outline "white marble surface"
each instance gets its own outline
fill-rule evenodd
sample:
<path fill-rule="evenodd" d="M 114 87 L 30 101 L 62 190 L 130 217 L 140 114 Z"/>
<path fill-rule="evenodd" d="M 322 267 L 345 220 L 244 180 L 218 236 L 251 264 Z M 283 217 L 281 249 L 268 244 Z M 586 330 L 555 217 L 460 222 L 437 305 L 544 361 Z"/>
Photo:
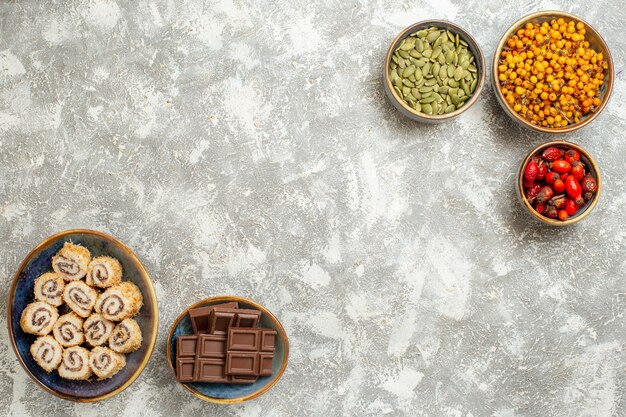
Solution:
<path fill-rule="evenodd" d="M 626 199 L 626 109 L 624 4 L 617 0 L 586 2 L 554 1 L 439 0 L 417 1 L 368 0 L 271 2 L 262 0 L 92 1 L 2 1 L 0 8 L 0 275 L 4 281 L 0 307 L 5 312 L 9 282 L 24 255 L 44 237 L 68 228 L 87 227 L 111 233 L 132 247 L 153 274 L 161 311 L 160 333 L 155 353 L 141 377 L 121 395 L 97 404 L 72 404 L 45 393 L 26 377 L 9 345 L 5 315 L 0 316 L 0 416 L 282 416 L 604 416 L 626 416 L 626 280 L 624 210 Z M 382 62 L 388 44 L 405 25 L 427 18 L 447 18 L 467 28 L 480 42 L 489 61 L 500 35 L 520 16 L 541 9 L 572 10 L 597 26 L 613 50 L 617 75 L 614 96 L 603 114 L 588 128 L 565 137 L 586 147 L 599 160 L 605 188 L 595 212 L 578 226 L 556 231 L 533 222 L 516 201 L 513 185 L 518 164 L 532 146 L 550 139 L 515 127 L 498 106 L 489 86 L 474 107 L 460 118 L 440 126 L 421 126 L 400 117 L 385 98 L 381 83 Z M 251 297 L 277 314 L 289 333 L 292 349 L 290 364 L 281 382 L 265 396 L 244 405 L 221 407 L 199 401 L 178 386 L 165 363 L 165 337 L 171 322 L 187 304 L 218 293 Z"/>

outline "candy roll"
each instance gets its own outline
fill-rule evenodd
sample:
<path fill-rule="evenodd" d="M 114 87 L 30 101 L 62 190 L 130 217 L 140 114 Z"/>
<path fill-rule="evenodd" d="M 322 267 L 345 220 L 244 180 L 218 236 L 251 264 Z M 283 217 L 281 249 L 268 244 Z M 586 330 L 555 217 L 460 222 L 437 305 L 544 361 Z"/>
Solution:
<path fill-rule="evenodd" d="M 71 312 L 60 317 L 54 325 L 53 328 L 53 333 L 54 337 L 61 346 L 66 347 L 74 346 L 82 344 L 85 340 L 83 332 L 83 319 L 75 313 Z"/>
<path fill-rule="evenodd" d="M 34 287 L 34 291 L 35 299 L 46 302 L 51 305 L 55 306 L 59 306 L 63 303 L 62 296 L 65 284 L 65 283 L 62 277 L 55 273 L 48 272 L 43 274 L 35 280 Z"/>
<path fill-rule="evenodd" d="M 95 258 L 89 263 L 86 278 L 86 283 L 96 287 L 105 288 L 117 285 L 121 282 L 122 274 L 122 268 L 120 263 L 117 259 L 105 256 Z"/>
<path fill-rule="evenodd" d="M 126 362 L 124 355 L 118 353 L 106 347 L 95 347 L 90 354 L 89 364 L 94 374 L 101 379 L 107 379 L 112 377 L 120 371 L 125 366 Z"/>
<path fill-rule="evenodd" d="M 101 314 L 93 314 L 84 321 L 83 329 L 87 343 L 95 347 L 107 343 L 109 337 L 115 326 L 114 323 L 106 319 Z"/>
<path fill-rule="evenodd" d="M 62 248 L 52 259 L 52 266 L 54 271 L 61 276 L 64 280 L 69 281 L 79 280 L 85 276 L 87 272 L 87 268 L 91 257 L 89 250 L 82 246 L 66 242 Z"/>
<path fill-rule="evenodd" d="M 90 352 L 85 348 L 78 346 L 74 346 L 65 349 L 61 363 L 58 369 L 59 376 L 66 379 L 81 380 L 87 380 L 93 374 L 89 362 Z"/>
<path fill-rule="evenodd" d="M 91 313 L 97 299 L 98 295 L 97 291 L 86 284 L 82 281 L 72 281 L 65 286 L 63 295 L 63 299 L 65 302 L 75 313 L 84 318 L 88 317 Z"/>
<path fill-rule="evenodd" d="M 58 367 L 62 359 L 63 349 L 59 343 L 51 336 L 42 336 L 37 338 L 30 348 L 30 353 L 39 366 L 47 372 L 50 372 Z"/>
<path fill-rule="evenodd" d="M 142 338 L 142 333 L 136 321 L 132 319 L 126 319 L 115 327 L 109 338 L 109 347 L 119 353 L 127 353 L 135 351 L 141 346 Z"/>
<path fill-rule="evenodd" d="M 20 325 L 24 332 L 41 336 L 47 335 L 51 332 L 53 327 L 59 316 L 56 307 L 41 301 L 36 301 L 26 306 L 21 316 Z"/>
<path fill-rule="evenodd" d="M 98 297 L 95 307 L 96 312 L 100 314 L 108 320 L 115 321 L 120 321 L 135 316 L 139 311 L 143 303 L 143 299 L 140 290 L 135 284 L 128 282 L 124 282 L 108 289 Z"/>

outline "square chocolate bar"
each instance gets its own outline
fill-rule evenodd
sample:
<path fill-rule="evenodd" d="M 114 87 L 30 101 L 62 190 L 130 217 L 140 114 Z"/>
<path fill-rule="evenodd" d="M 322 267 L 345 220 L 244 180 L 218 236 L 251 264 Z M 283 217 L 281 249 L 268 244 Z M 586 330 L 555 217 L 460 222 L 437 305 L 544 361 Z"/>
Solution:
<path fill-rule="evenodd" d="M 237 316 L 234 324 L 233 325 L 234 327 L 238 327 L 255 328 L 260 320 L 261 312 L 257 310 L 244 310 L 242 309 L 237 312 Z"/>
<path fill-rule="evenodd" d="M 258 363 L 258 376 L 271 376 L 273 373 L 273 353 L 260 353 Z"/>
<path fill-rule="evenodd" d="M 278 331 L 271 329 L 261 329 L 261 336 L 260 351 L 265 352 L 275 352 L 275 339 Z"/>
<path fill-rule="evenodd" d="M 209 323 L 209 334 L 227 335 L 228 329 L 233 323 L 235 319 L 236 313 L 232 310 L 218 310 L 214 309 L 210 314 Z"/>
<path fill-rule="evenodd" d="M 196 354 L 198 358 L 218 358 L 225 359 L 226 353 L 226 337 L 221 335 L 204 334 L 198 336 L 197 350 Z"/>
<path fill-rule="evenodd" d="M 176 356 L 177 358 L 184 357 L 194 357 L 196 354 L 197 336 L 193 335 L 181 335 L 177 337 L 177 341 Z"/>
<path fill-rule="evenodd" d="M 195 381 L 202 382 L 228 382 L 228 378 L 225 372 L 224 359 L 198 359 L 196 362 L 196 368 Z"/>
<path fill-rule="evenodd" d="M 208 333 L 209 325 L 209 318 L 212 311 L 216 309 L 229 309 L 238 308 L 238 302 L 230 302 L 226 303 L 200 307 L 189 310 L 189 316 L 191 321 L 194 334 Z"/>
<path fill-rule="evenodd" d="M 190 382 L 194 381 L 195 371 L 195 358 L 182 358 L 181 359 L 177 359 L 176 363 L 177 373 L 177 379 L 182 382 Z"/>
<path fill-rule="evenodd" d="M 261 338 L 261 331 L 256 328 L 244 328 L 230 327 L 228 334 L 228 338 L 227 347 L 229 351 L 252 351 L 257 352 L 259 349 Z"/>
<path fill-rule="evenodd" d="M 254 352 L 229 352 L 227 353 L 226 366 L 226 374 L 231 375 L 257 376 L 258 360 L 258 354 Z"/>

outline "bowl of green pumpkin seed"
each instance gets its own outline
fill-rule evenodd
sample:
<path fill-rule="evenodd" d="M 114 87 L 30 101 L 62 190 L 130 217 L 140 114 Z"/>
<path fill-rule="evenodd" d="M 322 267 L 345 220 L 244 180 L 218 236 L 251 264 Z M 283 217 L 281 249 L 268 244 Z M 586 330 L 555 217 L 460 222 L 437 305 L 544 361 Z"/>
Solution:
<path fill-rule="evenodd" d="M 405 116 L 415 121 L 427 123 L 438 123 L 458 116 L 475 103 L 485 83 L 485 63 L 484 56 L 476 40 L 464 29 L 453 23 L 441 20 L 430 20 L 416 23 L 404 29 L 393 41 L 387 53 L 384 68 L 384 85 L 387 96 L 395 107 Z"/>

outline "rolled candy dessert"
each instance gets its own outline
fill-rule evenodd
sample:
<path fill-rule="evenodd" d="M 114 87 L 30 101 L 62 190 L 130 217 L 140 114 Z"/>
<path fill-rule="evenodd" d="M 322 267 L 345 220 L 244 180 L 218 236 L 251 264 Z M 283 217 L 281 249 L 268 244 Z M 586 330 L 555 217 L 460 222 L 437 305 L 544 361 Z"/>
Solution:
<path fill-rule="evenodd" d="M 120 262 L 114 258 L 105 256 L 101 256 L 93 259 L 88 265 L 86 279 L 86 283 L 90 285 L 102 288 L 110 287 L 118 284 L 121 282 L 122 274 L 122 268 Z"/>
<path fill-rule="evenodd" d="M 89 364 L 94 374 L 101 379 L 106 379 L 110 378 L 116 374 L 125 366 L 126 362 L 124 355 L 118 353 L 106 347 L 95 347 L 90 354 Z"/>
<path fill-rule="evenodd" d="M 59 316 L 56 307 L 41 301 L 36 301 L 26 306 L 26 307 L 22 313 L 20 321 L 20 325 L 24 332 L 41 336 L 46 335 L 51 332 L 53 327 Z"/>
<path fill-rule="evenodd" d="M 67 281 L 71 281 L 78 280 L 85 276 L 91 256 L 89 250 L 82 246 L 66 242 L 62 248 L 52 259 L 52 266 L 54 271 Z"/>
<path fill-rule="evenodd" d="M 61 316 L 59 318 L 53 327 L 53 333 L 54 337 L 61 346 L 66 347 L 74 346 L 82 344 L 85 339 L 83 331 L 83 319 L 74 312 L 69 313 Z"/>
<path fill-rule="evenodd" d="M 115 326 L 112 322 L 106 319 L 101 314 L 93 314 L 84 321 L 83 328 L 86 341 L 92 346 L 99 346 L 107 342 L 112 331 Z"/>
<path fill-rule="evenodd" d="M 63 354 L 63 358 L 58 368 L 59 377 L 76 380 L 87 380 L 93 374 L 89 362 L 90 352 L 85 348 L 77 346 L 66 348 Z"/>
<path fill-rule="evenodd" d="M 52 272 L 48 272 L 43 274 L 35 280 L 34 287 L 34 295 L 37 300 L 46 302 L 54 306 L 59 306 L 63 303 L 62 296 L 65 284 L 63 278 L 57 274 Z"/>
<path fill-rule="evenodd" d="M 46 372 L 50 372 L 58 367 L 62 359 L 63 349 L 59 343 L 51 336 L 41 336 L 37 338 L 30 348 L 30 353 L 39 366 L 43 368 Z"/>
<path fill-rule="evenodd" d="M 83 281 L 72 281 L 66 285 L 63 294 L 63 299 L 68 306 L 76 313 L 80 316 L 84 318 L 88 317 L 91 313 L 98 296 L 98 292 L 94 289 L 90 287 Z"/>
<path fill-rule="evenodd" d="M 141 346 L 142 338 L 142 333 L 136 321 L 132 319 L 125 319 L 115 327 L 109 338 L 109 347 L 119 353 L 129 353 L 135 351 Z"/>
<path fill-rule="evenodd" d="M 143 304 L 143 300 L 141 292 L 137 286 L 130 282 L 122 282 L 122 283 L 108 289 L 99 296 L 95 305 L 95 310 L 105 318 L 112 321 L 120 321 L 132 317 L 138 313 Z"/>

